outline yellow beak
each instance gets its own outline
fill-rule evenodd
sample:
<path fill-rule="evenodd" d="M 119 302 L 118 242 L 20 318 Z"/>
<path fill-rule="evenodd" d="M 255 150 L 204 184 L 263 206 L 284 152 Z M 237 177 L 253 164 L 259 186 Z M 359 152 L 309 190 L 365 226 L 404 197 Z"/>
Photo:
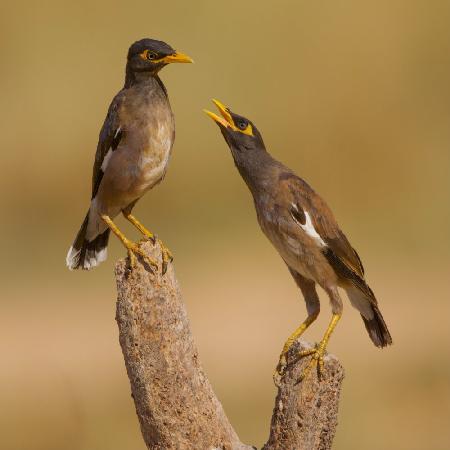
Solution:
<path fill-rule="evenodd" d="M 229 108 L 224 105 L 219 101 L 213 98 L 213 102 L 217 107 L 222 117 L 221 117 L 216 114 L 205 109 L 204 112 L 210 117 L 217 123 L 225 127 L 226 128 L 230 128 L 234 130 L 237 129 L 230 113 Z"/>
<path fill-rule="evenodd" d="M 192 63 L 194 62 L 192 58 L 191 59 L 188 55 L 178 52 L 176 52 L 171 55 L 166 56 L 162 58 L 162 62 L 169 64 L 170 63 Z"/>

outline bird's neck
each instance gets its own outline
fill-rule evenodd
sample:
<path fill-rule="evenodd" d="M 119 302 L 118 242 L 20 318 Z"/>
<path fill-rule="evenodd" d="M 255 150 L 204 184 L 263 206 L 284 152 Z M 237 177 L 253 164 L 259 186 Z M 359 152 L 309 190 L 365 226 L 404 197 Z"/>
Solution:
<path fill-rule="evenodd" d="M 281 163 L 276 160 L 264 149 L 255 149 L 241 152 L 237 151 L 232 151 L 236 166 L 245 182 L 253 195 L 254 197 L 259 191 L 269 189 L 272 185 L 272 181 L 274 174 Z"/>
<path fill-rule="evenodd" d="M 156 72 L 142 71 L 134 71 L 130 69 L 127 64 L 126 70 L 126 74 L 124 88 L 127 89 L 139 84 L 150 83 L 155 80 L 167 96 L 166 88 Z"/>

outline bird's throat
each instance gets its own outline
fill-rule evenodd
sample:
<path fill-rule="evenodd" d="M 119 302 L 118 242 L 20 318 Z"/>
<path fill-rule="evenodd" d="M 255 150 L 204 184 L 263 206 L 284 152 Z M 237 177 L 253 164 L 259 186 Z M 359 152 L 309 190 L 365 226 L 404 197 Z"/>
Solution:
<path fill-rule="evenodd" d="M 137 84 L 141 83 L 146 82 L 153 78 L 159 78 L 157 72 L 149 71 L 138 71 L 132 70 L 127 64 L 124 88 L 129 88 Z"/>
<path fill-rule="evenodd" d="M 256 193 L 266 189 L 268 185 L 268 181 L 272 178 L 275 167 L 280 164 L 264 149 L 237 149 L 233 148 L 232 152 L 236 167 L 253 195 L 256 195 Z"/>

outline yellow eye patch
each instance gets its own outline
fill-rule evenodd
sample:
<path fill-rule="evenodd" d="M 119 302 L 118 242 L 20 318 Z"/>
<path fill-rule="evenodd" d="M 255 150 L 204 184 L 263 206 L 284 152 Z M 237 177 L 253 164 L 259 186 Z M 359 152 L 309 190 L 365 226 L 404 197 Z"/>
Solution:
<path fill-rule="evenodd" d="M 253 130 L 251 124 L 248 124 L 246 128 L 244 129 L 246 130 L 243 130 L 239 129 L 240 132 L 247 135 L 253 136 Z"/>
<path fill-rule="evenodd" d="M 140 58 L 147 61 L 151 61 L 153 63 L 161 63 L 165 64 L 176 63 L 193 63 L 193 60 L 188 56 L 182 53 L 174 51 L 173 53 L 165 56 L 162 56 L 155 51 L 150 50 L 146 49 L 141 53 L 139 54 Z"/>
<path fill-rule="evenodd" d="M 155 62 L 158 61 L 158 54 L 155 52 L 154 52 L 147 49 L 138 55 L 142 58 L 140 59 L 153 61 Z M 160 57 L 159 59 L 161 59 Z"/>
<path fill-rule="evenodd" d="M 239 132 L 246 135 L 254 137 L 253 128 L 249 121 L 243 117 L 234 114 L 223 104 L 217 100 L 213 98 L 213 102 L 217 107 L 220 113 L 221 117 L 216 114 L 206 110 L 204 110 L 205 113 L 221 126 L 226 129 L 230 129 L 236 132 Z"/>
<path fill-rule="evenodd" d="M 238 131 L 246 135 L 253 136 L 253 131 L 252 127 L 250 123 L 247 124 L 245 128 L 244 129 L 245 123 L 246 122 L 239 122 L 238 120 L 237 124 L 233 119 L 235 131 Z"/>

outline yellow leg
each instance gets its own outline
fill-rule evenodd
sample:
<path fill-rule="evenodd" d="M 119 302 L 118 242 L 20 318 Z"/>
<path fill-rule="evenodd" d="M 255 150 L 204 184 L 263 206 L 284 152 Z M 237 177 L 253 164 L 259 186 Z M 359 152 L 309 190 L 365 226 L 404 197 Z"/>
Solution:
<path fill-rule="evenodd" d="M 318 365 L 319 377 L 323 374 L 324 370 L 324 366 L 323 357 L 325 353 L 328 342 L 332 333 L 338 322 L 341 317 L 341 314 L 333 314 L 332 318 L 328 327 L 320 343 L 316 347 L 315 349 L 306 350 L 300 353 L 300 357 L 304 357 L 312 354 L 312 358 L 309 364 L 303 372 L 301 378 L 302 379 L 306 377 L 306 376 L 314 366 Z"/>
<path fill-rule="evenodd" d="M 311 315 L 307 317 L 303 323 L 296 329 L 286 341 L 282 350 L 277 367 L 273 375 L 274 380 L 277 385 L 279 380 L 283 376 L 286 365 L 286 356 L 290 348 L 294 343 L 318 317 L 318 313 Z"/>
<path fill-rule="evenodd" d="M 287 340 L 284 345 L 282 352 L 282 356 L 286 355 L 292 345 L 316 319 L 318 316 L 318 314 L 313 314 L 315 315 L 308 316 L 304 322 L 297 328 Z"/>
<path fill-rule="evenodd" d="M 125 218 L 137 228 L 142 234 L 150 239 L 154 245 L 158 241 L 160 245 L 162 254 L 162 274 L 165 274 L 167 270 L 168 264 L 173 261 L 173 256 L 169 249 L 165 246 L 161 240 L 156 238 L 156 236 L 151 232 L 143 225 L 131 214 L 124 214 Z"/>
<path fill-rule="evenodd" d="M 151 232 L 134 217 L 133 215 L 124 213 L 125 218 L 137 228 L 143 235 L 147 237 L 155 243 L 156 239 L 154 234 Z"/>
<path fill-rule="evenodd" d="M 142 257 L 144 261 L 152 267 L 158 269 L 158 263 L 142 251 L 137 244 L 129 240 L 118 228 L 114 223 L 110 217 L 106 215 L 102 215 L 101 218 L 108 226 L 111 230 L 119 239 L 126 248 L 127 248 L 130 259 L 131 266 L 133 267 L 135 263 L 135 256 L 136 254 Z"/>

